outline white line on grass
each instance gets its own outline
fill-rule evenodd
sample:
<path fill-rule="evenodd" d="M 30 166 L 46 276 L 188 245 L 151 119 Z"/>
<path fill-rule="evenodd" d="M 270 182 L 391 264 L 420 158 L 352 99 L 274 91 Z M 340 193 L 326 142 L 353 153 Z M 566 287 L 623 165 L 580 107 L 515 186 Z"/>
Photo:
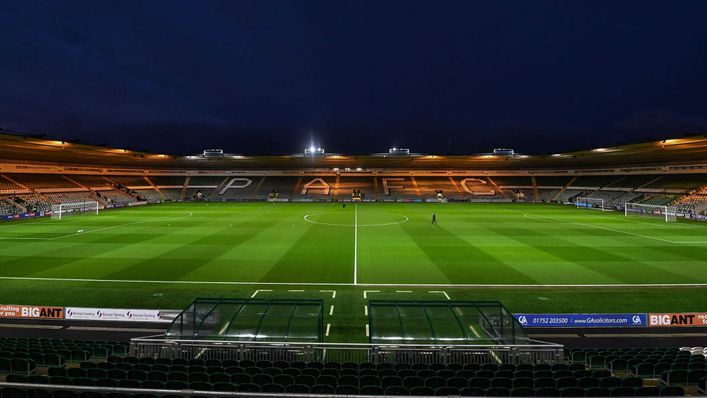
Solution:
<path fill-rule="evenodd" d="M 366 336 L 369 337 L 370 335 L 370 327 L 368 323 L 365 325 L 366 331 Z"/>
<path fill-rule="evenodd" d="M 259 289 L 261 290 L 256 290 L 251 296 L 251 298 L 253 298 L 260 292 L 269 292 L 273 291 L 270 289 Z"/>
<path fill-rule="evenodd" d="M 473 325 L 469 325 L 469 327 L 473 334 L 479 339 L 481 338 L 481 336 L 477 330 L 475 329 Z"/>
<path fill-rule="evenodd" d="M 444 291 L 430 291 L 427 293 L 438 294 L 443 294 L 446 298 L 447 300 L 451 300 L 448 294 Z"/>
<path fill-rule="evenodd" d="M 378 293 L 381 291 L 377 290 L 364 290 L 363 293 L 363 298 L 366 299 L 367 299 L 367 294 L 370 293 Z"/>
<path fill-rule="evenodd" d="M 334 311 L 334 305 L 331 305 L 330 307 L 329 316 L 332 316 Z"/>
<path fill-rule="evenodd" d="M 413 293 L 413 291 L 409 290 L 396 290 L 396 293 Z"/>
<path fill-rule="evenodd" d="M 331 325 L 332 324 L 328 323 L 326 329 L 325 336 L 329 336 Z"/>
<path fill-rule="evenodd" d="M 328 292 L 332 293 L 332 299 L 335 299 L 336 297 L 336 290 L 318 290 L 321 292 Z"/>
<path fill-rule="evenodd" d="M 357 255 L 358 249 L 358 219 L 357 202 L 355 205 L 355 210 L 354 233 L 354 277 L 353 284 L 356 285 L 358 284 L 358 278 L 357 274 L 358 270 L 357 271 L 358 265 L 357 266 L 358 259 Z"/>
<path fill-rule="evenodd" d="M 686 288 L 707 287 L 707 283 L 661 283 L 625 284 L 419 284 L 407 283 L 393 284 L 371 283 L 360 283 L 356 286 L 373 287 L 382 287 L 443 288 L 574 288 L 578 287 L 587 288 L 642 288 L 649 287 L 672 288 Z M 74 278 L 32 277 L 20 277 L 0 276 L 0 280 L 14 280 L 64 282 L 109 283 L 171 284 L 214 285 L 272 286 L 355 286 L 351 283 L 297 282 L 252 282 L 230 281 L 200 281 L 178 280 L 140 280 L 118 279 L 96 279 Z M 377 290 L 369 290 L 366 292 L 381 292 Z"/>
<path fill-rule="evenodd" d="M 367 318 L 368 314 L 368 306 L 366 305 L 364 305 L 364 314 Z"/>
<path fill-rule="evenodd" d="M 114 225 L 96 229 L 79 232 L 47 238 L 31 237 L 0 237 L 0 240 L 33 240 L 52 241 L 68 237 L 83 235 L 87 234 L 125 226 L 130 225 L 139 224 L 163 220 L 168 219 L 178 219 L 190 217 L 194 214 L 190 212 L 183 216 L 166 216 L 158 217 L 142 220 L 126 223 Z"/>
<path fill-rule="evenodd" d="M 358 227 L 379 227 L 397 225 L 409 221 L 409 217 L 400 214 L 392 213 L 388 214 L 401 217 L 400 221 L 385 223 L 363 224 L 359 224 Z M 318 213 L 313 213 L 311 214 L 307 214 L 302 218 L 308 222 L 314 224 L 336 227 L 353 227 L 355 224 L 346 224 L 328 223 L 316 221 L 309 218 L 313 216 L 320 214 Z"/>
<path fill-rule="evenodd" d="M 677 241 L 656 237 L 644 235 L 636 233 L 609 228 L 603 227 L 596 225 L 589 224 L 577 222 L 573 222 L 546 216 L 532 215 L 525 213 L 523 217 L 530 218 L 540 218 L 549 220 L 565 224 L 578 225 L 598 229 L 614 232 L 621 233 L 628 235 L 639 237 L 647 239 L 655 240 L 667 243 L 676 244 L 703 244 L 707 243 L 707 241 Z"/>
<path fill-rule="evenodd" d="M 306 290 L 296 289 L 292 289 L 288 290 L 288 292 L 303 292 Z"/>

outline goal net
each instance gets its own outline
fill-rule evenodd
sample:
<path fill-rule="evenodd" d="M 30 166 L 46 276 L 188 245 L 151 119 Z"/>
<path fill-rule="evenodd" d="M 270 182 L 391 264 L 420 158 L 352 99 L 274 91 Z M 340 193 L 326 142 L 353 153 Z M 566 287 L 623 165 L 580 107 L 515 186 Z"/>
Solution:
<path fill-rule="evenodd" d="M 582 208 L 604 210 L 604 200 L 598 198 L 580 197 L 575 199 L 575 204 L 577 208 Z"/>
<path fill-rule="evenodd" d="M 98 214 L 99 207 L 99 203 L 95 201 L 87 201 L 85 202 L 56 204 L 52 205 L 52 219 L 57 219 L 59 220 L 65 217 L 70 215 L 89 214 Z"/>
<path fill-rule="evenodd" d="M 624 212 L 625 210 L 625 216 L 637 216 L 657 218 L 666 221 L 664 222 L 676 221 L 676 214 L 674 209 L 670 207 L 662 205 L 657 205 L 633 203 L 625 203 Z"/>

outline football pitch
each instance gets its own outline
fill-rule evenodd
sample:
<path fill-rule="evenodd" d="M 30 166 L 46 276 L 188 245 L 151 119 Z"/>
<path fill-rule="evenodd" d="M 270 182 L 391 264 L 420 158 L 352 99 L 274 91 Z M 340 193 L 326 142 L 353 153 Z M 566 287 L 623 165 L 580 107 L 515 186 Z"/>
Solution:
<path fill-rule="evenodd" d="M 354 204 L 308 203 L 187 203 L 135 207 L 55 220 L 45 219 L 0 223 L 0 303 L 126 308 L 183 308 L 196 297 L 273 298 L 322 298 L 326 304 L 326 316 L 332 340 L 364 340 L 365 300 L 500 300 L 513 312 L 547 313 L 554 312 L 704 311 L 707 300 L 707 226 L 690 222 L 667 223 L 652 219 L 625 217 L 620 213 L 578 209 L 568 206 L 531 204 L 437 204 L 369 203 Z M 431 223 L 433 212 L 439 223 Z"/>

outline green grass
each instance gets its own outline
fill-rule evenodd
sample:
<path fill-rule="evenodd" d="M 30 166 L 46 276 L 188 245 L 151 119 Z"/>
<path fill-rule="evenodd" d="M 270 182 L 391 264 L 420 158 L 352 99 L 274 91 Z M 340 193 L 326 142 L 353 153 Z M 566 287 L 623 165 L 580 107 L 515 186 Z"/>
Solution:
<path fill-rule="evenodd" d="M 445 300 L 444 292 L 453 300 L 500 300 L 513 312 L 535 312 L 705 311 L 707 289 L 700 287 L 652 287 L 645 284 L 707 284 L 707 228 L 697 223 L 666 223 L 651 219 L 627 218 L 620 214 L 547 205 L 501 204 L 365 204 L 341 206 L 341 204 L 197 203 L 148 206 L 66 218 L 60 221 L 47 219 L 0 223 L 0 277 L 16 279 L 0 279 L 0 303 L 149 308 L 183 308 L 196 297 L 251 297 L 256 291 L 259 298 L 322 298 L 336 309 L 325 321 L 332 324 L 330 340 L 363 340 L 365 290 L 379 290 L 367 293 L 368 299 Z M 355 251 L 357 255 L 357 286 L 353 286 Z M 336 299 L 319 290 L 337 290 Z M 437 226 L 430 223 L 433 211 L 439 217 Z M 578 287 L 550 285 L 599 285 Z"/>

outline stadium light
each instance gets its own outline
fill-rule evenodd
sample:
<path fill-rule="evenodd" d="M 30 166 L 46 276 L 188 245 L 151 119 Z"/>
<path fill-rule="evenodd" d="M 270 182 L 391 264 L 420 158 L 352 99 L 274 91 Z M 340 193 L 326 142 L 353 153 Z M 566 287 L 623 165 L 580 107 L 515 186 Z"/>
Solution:
<path fill-rule="evenodd" d="M 319 147 L 315 147 L 314 145 L 310 145 L 310 147 L 306 148 L 305 147 L 304 154 L 306 156 L 315 157 L 324 156 L 325 152 L 323 148 Z"/>
<path fill-rule="evenodd" d="M 391 156 L 409 156 L 411 151 L 407 148 L 400 148 L 396 146 L 397 147 L 393 147 L 388 150 L 388 155 Z"/>

